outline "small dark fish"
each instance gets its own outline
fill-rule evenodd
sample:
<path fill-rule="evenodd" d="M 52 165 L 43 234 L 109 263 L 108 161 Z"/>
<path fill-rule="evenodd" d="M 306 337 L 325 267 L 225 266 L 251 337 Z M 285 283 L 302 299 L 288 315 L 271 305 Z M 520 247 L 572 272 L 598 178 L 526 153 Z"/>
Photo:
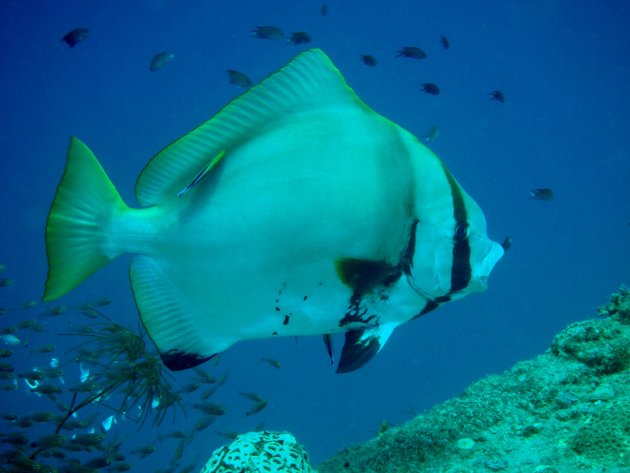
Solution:
<path fill-rule="evenodd" d="M 193 370 L 197 376 L 199 381 L 205 383 L 209 384 L 213 384 L 216 383 L 217 379 L 212 375 L 202 368 L 200 367 L 195 367 Z"/>
<path fill-rule="evenodd" d="M 112 460 L 109 456 L 105 455 L 106 456 L 101 456 L 93 458 L 89 460 L 81 465 L 94 469 L 98 469 L 107 467 L 111 465 Z"/>
<path fill-rule="evenodd" d="M 8 287 L 13 285 L 14 284 L 14 280 L 9 278 L 0 278 L 0 287 Z"/>
<path fill-rule="evenodd" d="M 226 70 L 228 77 L 228 82 L 239 87 L 246 88 L 250 87 L 252 85 L 252 81 L 243 73 L 235 70 Z"/>
<path fill-rule="evenodd" d="M 72 30 L 62 37 L 61 41 L 65 42 L 70 48 L 72 48 L 87 38 L 89 30 L 85 28 L 77 28 Z"/>
<path fill-rule="evenodd" d="M 181 460 L 185 448 L 186 440 L 184 438 L 179 441 L 174 454 L 174 458 L 177 460 Z"/>
<path fill-rule="evenodd" d="M 221 377 L 217 379 L 217 384 L 219 385 L 223 385 L 227 380 L 229 376 L 229 371 L 225 371 L 221 376 Z"/>
<path fill-rule="evenodd" d="M 423 59 L 427 57 L 426 53 L 421 49 L 417 47 L 413 46 L 406 46 L 408 47 L 403 47 L 398 51 L 397 57 L 403 57 L 415 59 Z"/>
<path fill-rule="evenodd" d="M 447 37 L 443 35 L 441 35 L 440 38 L 440 42 L 444 49 L 449 49 L 450 47 L 450 43 Z"/>
<path fill-rule="evenodd" d="M 259 26 L 252 30 L 252 36 L 259 39 L 278 40 L 285 38 L 284 33 L 278 28 L 274 26 Z"/>
<path fill-rule="evenodd" d="M 111 304 L 113 299 L 106 297 L 101 299 L 100 299 L 90 304 L 99 307 L 107 306 Z"/>
<path fill-rule="evenodd" d="M 56 316 L 61 315 L 67 312 L 67 308 L 64 306 L 58 306 L 49 309 L 45 311 L 42 315 L 49 316 Z"/>
<path fill-rule="evenodd" d="M 267 401 L 262 401 L 258 402 L 251 408 L 247 411 L 245 415 L 248 416 L 256 414 L 260 412 L 265 408 L 267 407 Z"/>
<path fill-rule="evenodd" d="M 94 319 L 95 319 L 99 317 L 99 312 L 94 308 L 90 306 L 85 306 L 80 308 L 79 312 L 83 315 L 89 318 Z"/>
<path fill-rule="evenodd" d="M 322 16 L 327 16 L 329 12 L 329 9 L 328 4 L 323 4 L 320 9 Z"/>
<path fill-rule="evenodd" d="M 30 414 L 26 417 L 30 420 L 37 423 L 52 422 L 57 421 L 58 417 L 54 414 L 49 412 L 35 412 L 37 413 Z"/>
<path fill-rule="evenodd" d="M 203 418 L 199 421 L 192 427 L 195 432 L 199 432 L 204 430 L 208 427 L 215 421 L 217 417 L 215 416 L 208 416 Z"/>
<path fill-rule="evenodd" d="M 88 433 L 86 434 L 77 434 L 71 439 L 71 443 L 89 447 L 98 445 L 104 440 L 105 436 L 99 433 Z"/>
<path fill-rule="evenodd" d="M 241 392 L 240 394 L 248 399 L 253 401 L 256 402 L 260 402 L 264 400 L 256 393 L 252 392 Z"/>
<path fill-rule="evenodd" d="M 374 56 L 368 55 L 362 55 L 361 58 L 362 61 L 365 65 L 373 67 L 377 65 L 377 60 Z"/>
<path fill-rule="evenodd" d="M 19 377 L 25 379 L 31 383 L 35 381 L 40 381 L 44 379 L 44 373 L 38 370 L 32 370 L 34 371 L 26 372 L 18 374 Z"/>
<path fill-rule="evenodd" d="M 512 238 L 508 236 L 507 238 L 506 236 L 501 245 L 504 251 L 506 251 L 511 248 L 512 244 Z"/>
<path fill-rule="evenodd" d="M 0 362 L 0 372 L 4 372 L 11 373 L 15 370 L 14 369 L 13 365 L 10 364 L 5 362 Z"/>
<path fill-rule="evenodd" d="M 46 448 L 56 448 L 60 447 L 64 445 L 66 441 L 66 437 L 62 435 L 58 434 L 52 434 L 50 435 L 46 435 L 40 438 L 31 444 L 33 447 Z"/>
<path fill-rule="evenodd" d="M 223 415 L 227 412 L 226 408 L 218 404 L 208 402 L 201 403 L 195 404 L 192 406 L 208 415 L 213 416 L 219 416 Z"/>
<path fill-rule="evenodd" d="M 167 435 L 168 438 L 180 439 L 184 439 L 186 436 L 186 435 L 183 431 L 179 430 L 175 431 L 174 431 L 168 434 Z"/>
<path fill-rule="evenodd" d="M 277 369 L 280 369 L 281 367 L 281 363 L 277 360 L 273 358 L 262 358 L 261 361 L 262 361 Z"/>
<path fill-rule="evenodd" d="M 155 452 L 155 448 L 153 444 L 148 444 L 150 445 L 147 445 L 131 451 L 132 454 L 135 454 L 140 456 L 140 458 L 144 458 L 149 455 Z"/>
<path fill-rule="evenodd" d="M 93 382 L 86 381 L 86 382 L 81 383 L 76 386 L 72 388 L 70 388 L 70 391 L 75 392 L 82 393 L 93 392 L 99 389 L 99 385 L 97 383 Z"/>
<path fill-rule="evenodd" d="M 306 44 L 311 42 L 311 38 L 309 34 L 307 32 L 299 31 L 301 32 L 296 32 L 292 33 L 288 39 L 289 43 L 295 45 Z"/>
<path fill-rule="evenodd" d="M 178 392 L 179 393 L 191 393 L 198 390 L 201 386 L 201 384 L 196 382 L 194 382 L 186 385 L 181 388 Z"/>
<path fill-rule="evenodd" d="M 37 321 L 30 319 L 28 319 L 23 321 L 19 324 L 19 328 L 22 329 L 31 329 L 37 331 L 39 331 L 37 329 L 41 324 L 40 325 Z"/>
<path fill-rule="evenodd" d="M 439 127 L 437 125 L 433 125 L 422 138 L 423 143 L 428 143 L 436 140 L 438 137 L 440 133 Z"/>
<path fill-rule="evenodd" d="M 21 418 L 19 418 L 15 425 L 21 428 L 29 428 L 33 426 L 34 422 L 31 420 L 25 417 Z"/>
<path fill-rule="evenodd" d="M 234 431 L 217 431 L 216 433 L 221 436 L 225 438 L 230 440 L 234 440 L 240 435 L 238 432 Z"/>
<path fill-rule="evenodd" d="M 531 190 L 530 194 L 530 198 L 532 199 L 546 201 L 551 201 L 554 196 L 553 190 L 549 188 L 539 188 Z"/>
<path fill-rule="evenodd" d="M 48 344 L 34 349 L 29 352 L 34 353 L 38 353 L 43 354 L 52 353 L 56 350 L 56 346 L 53 344 Z"/>
<path fill-rule="evenodd" d="M 31 308 L 37 305 L 38 303 L 38 301 L 34 299 L 21 303 L 20 308 L 26 310 Z"/>
<path fill-rule="evenodd" d="M 505 99 L 505 96 L 503 92 L 499 90 L 495 90 L 489 93 L 490 97 L 489 101 L 497 101 L 503 103 L 504 103 Z"/>
<path fill-rule="evenodd" d="M 422 84 L 421 85 L 421 90 L 426 93 L 432 95 L 438 95 L 440 92 L 440 88 L 434 83 L 424 83 Z"/>
<path fill-rule="evenodd" d="M 167 64 L 175 57 L 174 53 L 164 51 L 157 54 L 153 57 L 150 63 L 149 67 L 150 71 L 156 71 L 161 69 Z"/>
<path fill-rule="evenodd" d="M 61 369 L 57 368 L 52 368 L 48 369 L 42 370 L 43 373 L 45 378 L 50 379 L 55 379 L 62 378 L 63 376 L 63 372 Z"/>
<path fill-rule="evenodd" d="M 39 384 L 38 386 L 30 390 L 33 392 L 44 395 L 49 395 L 60 394 L 62 393 L 62 389 L 54 385 L 50 384 Z"/>
<path fill-rule="evenodd" d="M 26 445 L 29 441 L 29 440 L 26 434 L 12 432 L 6 435 L 1 439 L 2 443 L 7 443 L 13 445 Z"/>
<path fill-rule="evenodd" d="M 69 418 L 64 424 L 62 428 L 69 431 L 77 429 L 81 429 L 89 427 L 94 421 L 97 416 L 97 414 L 85 419 L 73 418 Z"/>

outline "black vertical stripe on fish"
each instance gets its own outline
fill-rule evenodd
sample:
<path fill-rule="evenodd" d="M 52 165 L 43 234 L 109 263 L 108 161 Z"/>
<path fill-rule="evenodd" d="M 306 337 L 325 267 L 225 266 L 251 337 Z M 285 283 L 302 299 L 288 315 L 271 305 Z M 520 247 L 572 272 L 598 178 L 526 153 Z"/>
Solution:
<path fill-rule="evenodd" d="M 415 252 L 416 240 L 417 226 L 420 220 L 416 219 L 412 222 L 409 238 L 405 249 L 404 249 L 399 266 L 405 275 L 410 276 L 412 272 L 413 262 L 413 257 Z"/>
<path fill-rule="evenodd" d="M 470 261 L 471 251 L 469 241 L 466 234 L 463 238 L 456 238 L 458 230 L 462 226 L 467 227 L 467 214 L 461 189 L 453 177 L 447 169 L 443 167 L 444 172 L 451 189 L 451 194 L 453 202 L 453 216 L 456 227 L 454 232 L 452 256 L 451 281 L 451 285 L 449 293 L 454 293 L 466 288 L 470 281 L 472 273 Z"/>
<path fill-rule="evenodd" d="M 434 300 L 428 300 L 426 304 L 422 310 L 412 318 L 412 320 L 420 317 L 438 308 L 440 304 L 440 303 Z"/>

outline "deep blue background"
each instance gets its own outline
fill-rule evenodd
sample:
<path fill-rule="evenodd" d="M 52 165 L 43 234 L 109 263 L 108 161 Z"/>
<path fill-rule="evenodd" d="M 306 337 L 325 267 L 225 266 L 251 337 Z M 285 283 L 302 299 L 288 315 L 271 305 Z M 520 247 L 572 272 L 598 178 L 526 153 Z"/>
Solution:
<path fill-rule="evenodd" d="M 201 1 L 5 1 L 0 2 L 0 173 L 0 261 L 16 285 L 0 289 L 0 306 L 11 306 L 41 295 L 46 273 L 44 230 L 46 215 L 64 165 L 68 136 L 77 135 L 91 147 L 127 202 L 134 205 L 134 181 L 149 158 L 167 144 L 205 120 L 242 90 L 227 83 L 225 69 L 243 70 L 256 82 L 279 68 L 304 47 L 250 38 L 250 30 L 257 25 L 275 25 L 287 32 L 305 30 L 332 59 L 358 94 L 369 106 L 420 136 L 437 124 L 441 133 L 431 146 L 486 213 L 490 236 L 499 241 L 510 234 L 515 245 L 493 271 L 488 292 L 457 302 L 397 330 L 377 358 L 354 374 L 334 375 L 319 337 L 246 342 L 229 349 L 213 372 L 229 369 L 230 378 L 215 400 L 226 404 L 231 411 L 200 435 L 186 451 L 185 461 L 204 461 L 223 440 L 213 430 L 249 430 L 262 420 L 266 428 L 292 430 L 318 463 L 337 450 L 372 437 L 382 419 L 398 424 L 411 416 L 410 408 L 420 411 L 461 392 L 468 383 L 546 350 L 554 334 L 569 322 L 594 316 L 595 310 L 629 275 L 630 195 L 630 5 L 617 1 L 556 0 L 512 1 L 329 1 L 329 16 L 320 15 L 321 2 L 286 0 L 223 2 Z M 122 323 L 137 326 L 137 316 L 126 276 L 129 258 L 123 256 L 60 302 L 70 304 L 107 296 L 115 301 L 106 313 Z M 27 393 L 21 383 L 18 393 L 0 392 L 2 402 L 20 403 L 21 412 L 51 408 Z M 248 405 L 238 391 L 257 391 L 271 402 L 259 416 L 244 417 Z M 72 50 L 58 41 L 67 31 L 80 26 L 91 30 L 88 38 Z M 48 320 L 46 336 L 60 345 L 70 343 L 54 336 L 78 315 L 72 314 Z M 161 467 L 169 460 L 175 445 L 171 440 L 159 453 L 137 463 L 148 469 Z M 399 47 L 409 45 L 421 46 L 429 56 L 422 62 L 395 57 Z M 164 50 L 175 52 L 175 59 L 157 72 L 147 70 L 152 55 Z M 551 203 L 529 200 L 529 189 L 552 186 L 557 196 Z M 128 449 L 154 440 L 159 432 L 145 428 L 125 442 Z M 36 307 L 29 313 L 11 313 L 0 320 L 3 327 L 44 310 Z M 437 82 L 443 93 L 434 97 L 419 92 L 420 82 Z M 197 416 L 192 414 L 160 429 L 189 428 Z M 23 371 L 46 361 L 29 354 L 17 369 Z M 379 65 L 371 69 L 360 63 L 359 54 L 376 55 Z M 259 361 L 265 355 L 279 359 L 284 366 L 279 371 Z M 503 89 L 506 103 L 489 102 L 489 91 Z M 451 48 L 445 52 L 439 43 L 440 33 L 450 38 Z M 187 382 L 189 374 L 176 374 L 178 382 Z"/>

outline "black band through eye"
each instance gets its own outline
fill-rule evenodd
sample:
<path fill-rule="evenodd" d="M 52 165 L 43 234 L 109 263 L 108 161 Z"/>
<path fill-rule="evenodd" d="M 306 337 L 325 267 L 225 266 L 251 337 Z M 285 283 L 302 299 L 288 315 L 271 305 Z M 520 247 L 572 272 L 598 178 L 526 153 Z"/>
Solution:
<path fill-rule="evenodd" d="M 468 236 L 469 232 L 469 225 L 465 222 L 458 222 L 455 226 L 453 234 L 453 239 L 456 241 L 461 241 L 465 240 Z"/>

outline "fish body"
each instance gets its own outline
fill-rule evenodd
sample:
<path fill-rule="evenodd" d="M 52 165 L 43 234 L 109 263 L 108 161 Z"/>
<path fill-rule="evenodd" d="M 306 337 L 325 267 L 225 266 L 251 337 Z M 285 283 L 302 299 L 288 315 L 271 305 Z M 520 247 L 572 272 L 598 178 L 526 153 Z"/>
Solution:
<path fill-rule="evenodd" d="M 365 65 L 373 67 L 377 65 L 378 63 L 377 59 L 374 56 L 365 54 L 365 55 L 360 56 L 362 61 Z"/>
<path fill-rule="evenodd" d="M 172 61 L 176 54 L 169 52 L 165 51 L 157 54 L 153 57 L 149 65 L 150 71 L 156 71 L 161 69 L 167 64 Z"/>
<path fill-rule="evenodd" d="M 490 97 L 489 101 L 496 101 L 502 103 L 506 102 L 505 101 L 505 96 L 503 92 L 499 90 L 495 90 L 489 93 Z"/>
<path fill-rule="evenodd" d="M 414 59 L 423 59 L 427 57 L 427 55 L 421 48 L 413 46 L 407 46 L 401 48 L 398 52 L 397 57 L 404 57 Z"/>
<path fill-rule="evenodd" d="M 446 36 L 442 35 L 440 37 L 440 42 L 444 50 L 445 49 L 449 49 L 450 47 L 450 42 L 448 38 Z"/>
<path fill-rule="evenodd" d="M 252 30 L 252 36 L 259 39 L 278 40 L 284 39 L 285 37 L 284 33 L 278 28 L 274 26 L 258 26 Z"/>
<path fill-rule="evenodd" d="M 295 45 L 306 44 L 310 42 L 311 42 L 311 38 L 309 34 L 307 32 L 299 31 L 301 32 L 297 32 L 291 33 L 290 37 L 288 38 L 288 42 Z"/>
<path fill-rule="evenodd" d="M 85 40 L 89 34 L 89 30 L 85 28 L 77 28 L 70 31 L 62 37 L 61 41 L 65 43 L 71 48 L 75 47 L 79 43 Z"/>
<path fill-rule="evenodd" d="M 436 140 L 439 136 L 440 132 L 439 128 L 437 125 L 433 125 L 422 138 L 423 142 L 425 143 L 429 143 Z"/>
<path fill-rule="evenodd" d="M 552 189 L 548 188 L 538 188 L 530 191 L 530 198 L 535 200 L 548 201 L 553 200 L 554 194 Z"/>
<path fill-rule="evenodd" d="M 0 278 L 0 287 L 8 287 L 13 285 L 14 284 L 14 280 L 10 278 Z"/>
<path fill-rule="evenodd" d="M 228 77 L 228 82 L 239 87 L 246 88 L 250 87 L 252 85 L 252 81 L 244 73 L 234 70 L 226 70 Z"/>
<path fill-rule="evenodd" d="M 430 95 L 438 95 L 440 92 L 440 88 L 434 83 L 424 83 L 422 84 L 421 85 L 421 90 L 426 93 Z"/>
<path fill-rule="evenodd" d="M 284 336 L 346 333 L 337 372 L 356 370 L 377 353 L 397 326 L 432 310 L 439 305 L 485 289 L 489 273 L 503 254 L 501 246 L 487 238 L 484 214 L 436 156 L 407 131 L 371 110 L 354 94 L 327 56 L 319 50 L 309 50 L 297 56 L 286 66 L 224 107 L 218 114 L 157 154 L 139 177 L 135 191 L 142 209 L 127 208 L 89 148 L 75 137 L 71 139 L 66 169 L 50 212 L 47 225 L 48 278 L 44 300 L 59 298 L 123 252 L 134 254 L 129 275 L 142 321 L 167 367 L 174 370 L 192 368 L 242 340 Z"/>

